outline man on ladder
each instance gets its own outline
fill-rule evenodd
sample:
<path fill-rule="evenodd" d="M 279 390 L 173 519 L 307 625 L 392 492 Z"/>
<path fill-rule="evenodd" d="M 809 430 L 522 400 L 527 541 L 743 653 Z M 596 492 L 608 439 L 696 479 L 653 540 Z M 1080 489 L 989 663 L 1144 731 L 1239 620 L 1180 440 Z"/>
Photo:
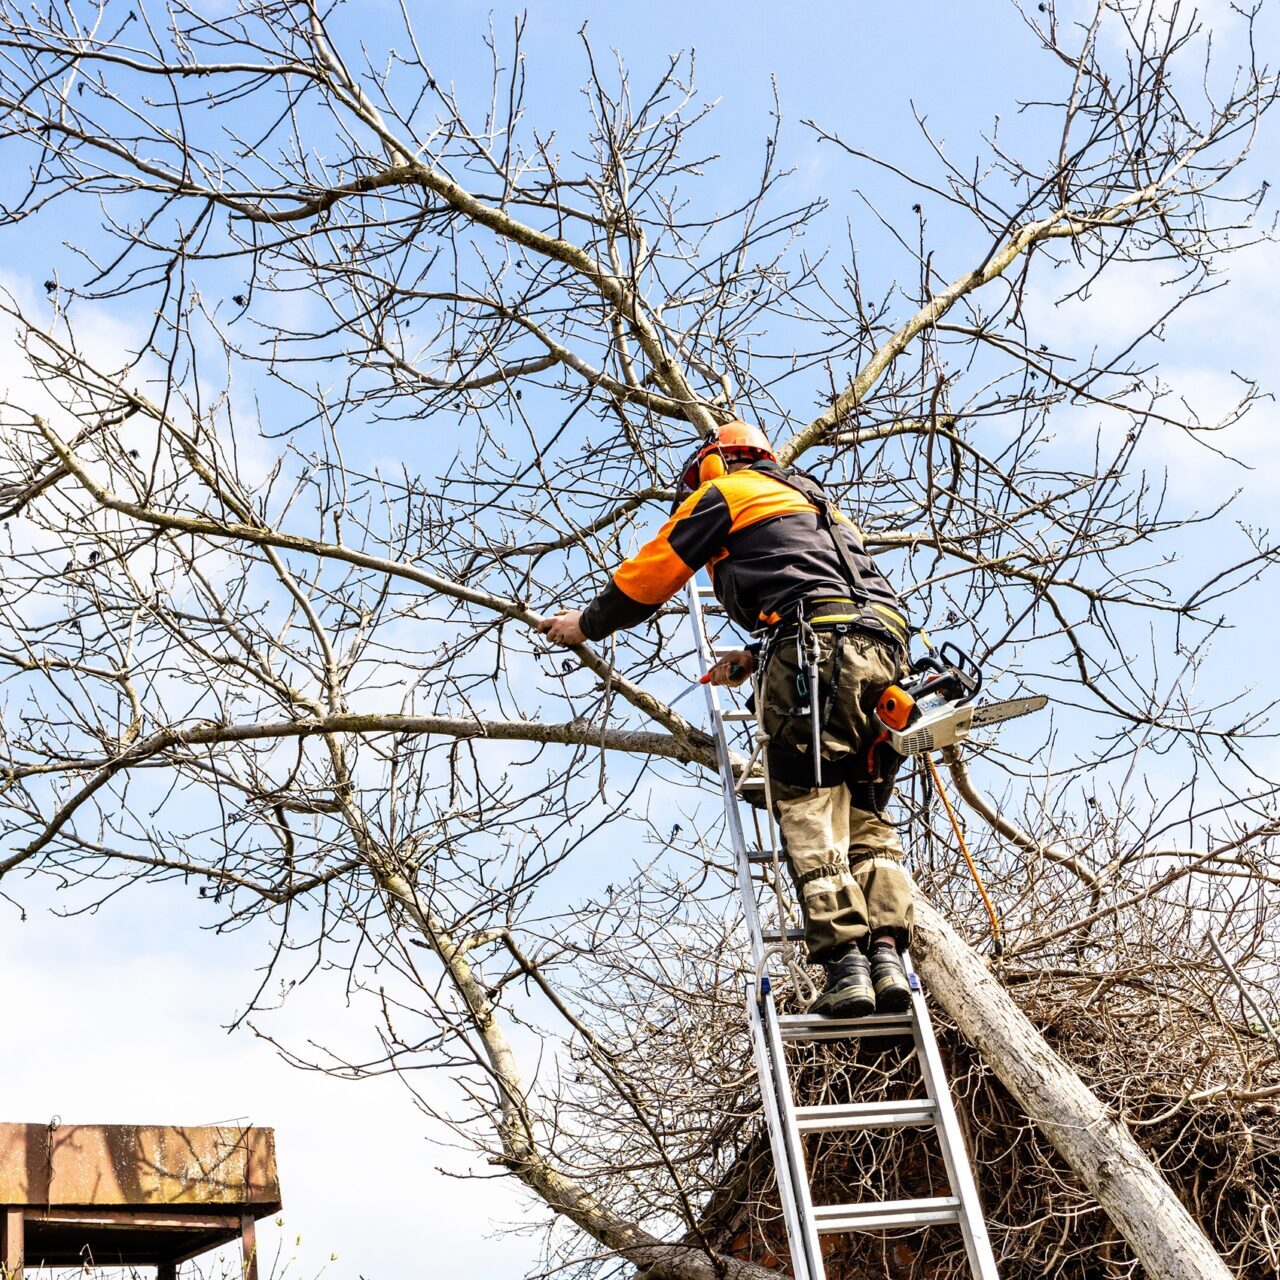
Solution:
<path fill-rule="evenodd" d="M 898 597 L 867 554 L 857 527 L 837 511 L 818 483 L 806 474 L 779 465 L 762 430 L 737 420 L 713 431 L 689 459 L 681 477 L 676 509 L 654 538 L 616 570 L 609 585 L 583 610 L 563 610 L 537 629 L 562 646 L 597 640 L 646 620 L 704 565 L 729 618 L 759 641 L 721 658 L 709 673 L 712 683 L 736 686 L 753 675 L 768 745 L 767 766 L 788 865 L 802 905 L 808 958 L 826 968 L 826 983 L 812 1010 L 835 1018 L 905 1011 L 911 995 L 898 950 L 909 944 L 912 921 L 911 881 L 901 866 L 902 846 L 894 829 L 882 817 L 897 762 L 880 739 L 874 708 L 882 691 L 906 673 L 908 628 Z"/>

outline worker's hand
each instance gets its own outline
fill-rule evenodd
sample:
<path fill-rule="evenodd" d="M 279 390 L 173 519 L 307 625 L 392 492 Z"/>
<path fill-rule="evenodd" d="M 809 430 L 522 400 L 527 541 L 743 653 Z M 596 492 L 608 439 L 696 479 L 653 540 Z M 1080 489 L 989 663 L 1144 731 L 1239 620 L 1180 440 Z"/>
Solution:
<path fill-rule="evenodd" d="M 713 685 L 734 687 L 740 685 L 750 677 L 756 667 L 755 656 L 747 650 L 738 650 L 723 656 L 709 669 L 707 682 Z"/>
<path fill-rule="evenodd" d="M 587 639 L 580 626 L 581 610 L 562 610 L 556 616 L 543 619 L 537 626 L 538 633 L 545 635 L 552 642 L 566 647 L 584 643 Z"/>

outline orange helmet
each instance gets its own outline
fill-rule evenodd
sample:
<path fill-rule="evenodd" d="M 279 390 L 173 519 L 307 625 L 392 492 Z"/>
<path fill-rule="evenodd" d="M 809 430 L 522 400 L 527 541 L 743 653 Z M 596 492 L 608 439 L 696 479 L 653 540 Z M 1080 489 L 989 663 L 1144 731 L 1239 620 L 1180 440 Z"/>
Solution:
<path fill-rule="evenodd" d="M 760 427 L 735 420 L 713 429 L 686 462 L 682 472 L 680 488 L 683 493 L 689 493 L 711 480 L 727 474 L 726 458 L 733 457 L 765 458 L 776 462 L 776 458 L 768 439 Z"/>

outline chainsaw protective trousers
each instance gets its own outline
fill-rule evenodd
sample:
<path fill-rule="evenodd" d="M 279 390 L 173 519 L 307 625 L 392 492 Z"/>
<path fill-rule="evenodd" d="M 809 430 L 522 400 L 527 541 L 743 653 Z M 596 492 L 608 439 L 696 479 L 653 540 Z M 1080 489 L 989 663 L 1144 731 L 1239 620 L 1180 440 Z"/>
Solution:
<path fill-rule="evenodd" d="M 863 946 L 869 934 L 891 929 L 899 947 L 909 944 L 913 920 L 912 881 L 901 864 L 903 850 L 895 829 L 876 815 L 851 805 L 848 787 L 837 785 L 794 795 L 795 788 L 779 788 L 791 798 L 775 797 L 775 806 L 783 839 L 783 847 L 803 911 L 806 947 L 811 961 L 819 964 L 851 942 Z"/>

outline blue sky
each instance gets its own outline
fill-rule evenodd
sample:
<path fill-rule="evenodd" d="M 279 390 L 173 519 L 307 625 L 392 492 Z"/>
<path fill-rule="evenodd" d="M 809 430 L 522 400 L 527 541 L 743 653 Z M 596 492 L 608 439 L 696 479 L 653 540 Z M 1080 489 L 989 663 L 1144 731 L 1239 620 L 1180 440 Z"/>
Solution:
<path fill-rule="evenodd" d="M 263 1231 L 264 1251 L 293 1258 L 288 1275 L 378 1280 L 408 1273 L 493 1280 L 519 1274 L 535 1255 L 534 1243 L 506 1229 L 526 1218 L 524 1203 L 509 1181 L 465 1183 L 447 1175 L 471 1167 L 416 1111 L 395 1081 L 347 1085 L 290 1068 L 247 1029 L 224 1033 L 253 989 L 268 939 L 253 929 L 227 937 L 208 932 L 213 916 L 181 885 L 153 886 L 120 896 L 95 913 L 64 921 L 48 914 L 63 903 L 43 881 L 4 886 L 27 910 L 24 924 L 10 908 L 0 919 L 0 972 L 5 973 L 6 1013 L 29 1034 L 4 1071 L 7 1119 L 212 1121 L 242 1117 L 277 1126 L 287 1226 Z M 726 205 L 741 198 L 740 176 L 755 174 L 770 124 L 775 79 L 785 118 L 781 153 L 798 171 L 797 194 L 824 194 L 833 204 L 826 226 L 834 237 L 844 216 L 867 216 L 849 192 L 856 178 L 888 218 L 908 220 L 916 197 L 894 179 L 858 169 L 800 125 L 806 117 L 909 169 L 928 156 L 911 114 L 918 110 L 954 159 L 972 155 L 998 115 L 1004 141 L 1039 146 L 1034 125 L 1015 105 L 1038 90 L 1045 64 L 1012 7 L 997 0 L 869 5 L 742 3 L 598 5 L 541 0 L 530 6 L 525 46 L 529 65 L 528 116 L 542 131 L 581 117 L 585 63 L 576 33 L 587 13 L 596 54 L 615 46 L 642 84 L 678 49 L 695 49 L 701 92 L 721 101 L 702 141 L 722 154 L 703 181 Z M 1230 287 L 1201 302 L 1162 344 L 1163 375 L 1208 415 L 1227 402 L 1233 368 L 1270 380 L 1280 254 L 1265 244 L 1229 263 Z M 1274 406 L 1266 402 L 1234 433 L 1235 448 L 1258 469 L 1245 472 L 1179 440 L 1155 448 L 1177 500 L 1199 507 L 1244 486 L 1243 516 L 1265 525 L 1272 505 L 1270 476 L 1279 460 Z M 490 17 L 501 38 L 511 27 L 513 6 L 408 0 L 434 71 L 478 104 L 487 93 L 488 55 L 480 40 Z M 296 1043 L 316 1034 L 358 1046 L 370 1036 L 360 1008 L 347 1009 L 337 977 L 323 977 L 261 1025 L 269 1034 Z M 1159 280 L 1150 274 L 1103 286 L 1087 304 L 1056 308 L 1047 291 L 1036 299 L 1045 329 L 1075 338 L 1117 326 L 1117 316 L 1162 303 Z M 37 298 L 56 232 L 72 239 L 76 228 L 45 223 L 9 239 L 4 277 L 15 289 Z M 1208 682 L 1223 687 L 1262 668 L 1265 648 L 1252 629 L 1223 635 Z M 949 277 L 966 268 L 977 241 L 930 210 L 939 230 L 939 269 Z M 375 50 L 382 3 L 363 3 L 350 14 Z M 1275 141 L 1266 134 L 1251 165 L 1256 179 L 1274 173 Z M 1253 616 L 1275 620 L 1274 604 L 1258 594 Z"/>

